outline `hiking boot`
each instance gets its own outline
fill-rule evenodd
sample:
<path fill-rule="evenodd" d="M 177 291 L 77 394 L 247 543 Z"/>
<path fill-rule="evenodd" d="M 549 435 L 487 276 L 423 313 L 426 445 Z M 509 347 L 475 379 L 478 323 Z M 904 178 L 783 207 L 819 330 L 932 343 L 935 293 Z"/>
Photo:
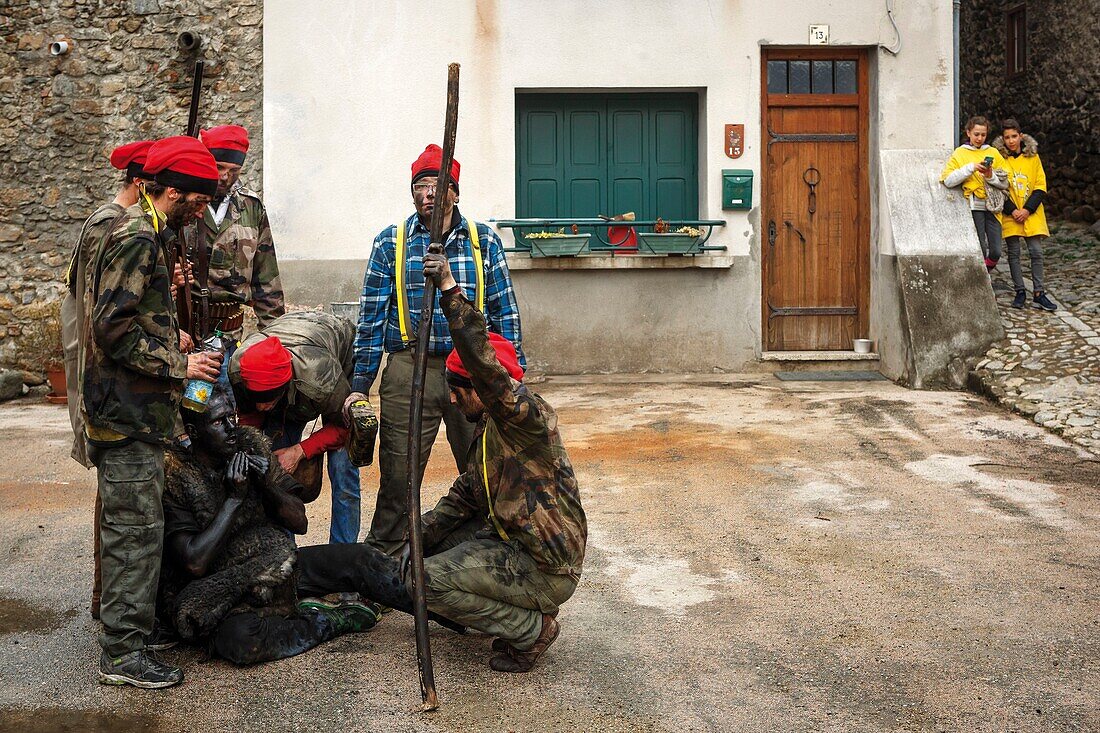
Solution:
<path fill-rule="evenodd" d="M 534 644 L 530 649 L 523 651 L 518 650 L 512 647 L 493 657 L 490 662 L 490 666 L 494 671 L 514 673 L 520 673 L 529 671 L 537 660 L 557 638 L 560 632 L 560 626 L 553 616 L 542 614 L 542 629 Z"/>
<path fill-rule="evenodd" d="M 1026 290 L 1016 290 L 1015 297 L 1011 305 L 1015 308 L 1020 309 L 1024 308 L 1026 301 L 1026 297 L 1027 295 Z"/>
<path fill-rule="evenodd" d="M 381 618 L 382 614 L 378 604 L 348 601 L 336 603 L 332 603 L 319 599 L 305 599 L 298 602 L 298 609 L 302 612 L 314 612 L 327 618 L 338 633 L 355 633 L 369 631 Z"/>
<path fill-rule="evenodd" d="M 985 265 L 987 269 L 987 273 L 991 273 L 996 267 L 998 263 L 998 260 L 993 260 L 987 257 L 984 261 Z"/>
<path fill-rule="evenodd" d="M 1044 291 L 1034 294 L 1033 305 L 1034 307 L 1053 312 L 1057 310 L 1058 306 L 1048 298 Z"/>
<path fill-rule="evenodd" d="M 180 638 L 173 628 L 158 621 L 154 623 L 153 630 L 147 639 L 145 646 L 146 650 L 161 651 L 173 648 L 179 643 Z"/>
<path fill-rule="evenodd" d="M 116 657 L 111 657 L 105 651 L 101 656 L 99 667 L 99 680 L 101 684 L 116 685 L 129 685 L 146 689 L 156 689 L 169 687 L 181 683 L 184 675 L 179 668 L 163 663 L 144 650 L 139 650 Z"/>

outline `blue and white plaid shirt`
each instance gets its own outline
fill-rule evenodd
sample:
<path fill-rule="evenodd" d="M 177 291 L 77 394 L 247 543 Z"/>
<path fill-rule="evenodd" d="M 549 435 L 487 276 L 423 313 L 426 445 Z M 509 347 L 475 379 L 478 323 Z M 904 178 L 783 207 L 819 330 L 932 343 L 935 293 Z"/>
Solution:
<path fill-rule="evenodd" d="M 395 289 L 396 227 L 391 225 L 375 238 L 365 275 L 360 301 L 360 312 L 354 348 L 355 366 L 352 390 L 366 393 L 374 381 L 381 363 L 383 351 L 393 353 L 407 348 L 401 338 Z M 483 260 L 486 319 L 490 330 L 506 338 L 515 345 L 521 364 L 526 365 L 522 349 L 519 313 L 501 242 L 497 234 L 481 224 L 478 231 Z M 406 227 L 406 263 L 405 284 L 409 315 L 408 332 L 414 339 L 418 327 L 423 296 L 423 257 L 430 242 L 430 231 L 414 214 L 402 224 Z M 453 276 L 468 298 L 476 303 L 476 271 L 469 238 L 469 222 L 460 215 L 460 222 L 450 233 L 444 246 Z M 437 293 L 428 354 L 446 356 L 453 347 L 446 319 L 441 310 Z"/>

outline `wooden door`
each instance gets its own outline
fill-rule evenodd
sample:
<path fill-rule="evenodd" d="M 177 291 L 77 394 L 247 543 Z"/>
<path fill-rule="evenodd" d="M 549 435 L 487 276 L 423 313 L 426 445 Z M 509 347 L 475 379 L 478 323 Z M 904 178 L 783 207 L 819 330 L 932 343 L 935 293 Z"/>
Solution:
<path fill-rule="evenodd" d="M 852 350 L 852 339 L 866 337 L 868 330 L 869 270 L 869 234 L 867 76 L 865 51 L 832 49 L 808 50 L 768 49 L 762 54 L 763 204 L 764 231 L 762 265 L 763 345 L 765 351 Z"/>

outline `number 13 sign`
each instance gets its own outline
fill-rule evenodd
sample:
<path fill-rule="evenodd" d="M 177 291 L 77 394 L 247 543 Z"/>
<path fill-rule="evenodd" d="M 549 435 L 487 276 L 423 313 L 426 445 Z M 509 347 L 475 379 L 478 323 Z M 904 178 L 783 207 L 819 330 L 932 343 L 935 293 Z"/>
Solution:
<path fill-rule="evenodd" d="M 744 133 L 744 124 L 727 124 L 725 127 L 724 146 L 726 155 L 733 160 L 741 157 L 743 153 Z"/>

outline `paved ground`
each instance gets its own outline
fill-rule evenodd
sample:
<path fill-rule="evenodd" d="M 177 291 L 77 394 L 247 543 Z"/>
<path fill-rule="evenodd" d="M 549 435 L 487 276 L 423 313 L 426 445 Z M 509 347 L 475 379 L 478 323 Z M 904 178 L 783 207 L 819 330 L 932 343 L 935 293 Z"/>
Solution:
<path fill-rule="evenodd" d="M 1007 335 L 1005 340 L 994 345 L 976 368 L 974 386 L 1003 404 L 1100 455 L 1100 238 L 1082 225 L 1063 225 L 1054 228 L 1044 247 L 1045 279 L 1050 292 L 1062 309 L 1049 313 L 1029 307 L 1017 310 L 1010 305 L 1014 295 L 1009 274 L 1006 254 L 994 275 L 994 284 Z M 1025 253 L 1025 278 L 1030 291 L 1030 264 Z"/>
<path fill-rule="evenodd" d="M 391 613 L 373 632 L 343 638 L 294 659 L 241 670 L 188 650 L 167 653 L 188 671 L 184 686 L 163 692 L 110 689 L 95 685 L 94 625 L 84 610 L 90 573 L 92 477 L 69 460 L 63 410 L 25 402 L 0 409 L 0 706 L 0 731 L 52 730 L 269 731 L 1094 731 L 1100 729 L 1100 618 L 1100 464 L 1080 448 L 969 393 L 910 392 L 887 382 L 834 384 L 781 383 L 768 376 L 726 377 L 703 384 L 550 381 L 539 388 L 560 410 L 563 429 L 580 476 L 591 527 L 588 563 L 579 591 L 562 612 L 563 636 L 534 673 L 510 677 L 488 671 L 489 639 L 432 631 L 443 709 L 428 717 L 409 712 L 417 700 L 411 622 Z M 446 485 L 447 461 L 435 460 L 427 482 L 435 495 Z M 326 511 L 313 506 L 311 542 L 324 538 Z"/>

